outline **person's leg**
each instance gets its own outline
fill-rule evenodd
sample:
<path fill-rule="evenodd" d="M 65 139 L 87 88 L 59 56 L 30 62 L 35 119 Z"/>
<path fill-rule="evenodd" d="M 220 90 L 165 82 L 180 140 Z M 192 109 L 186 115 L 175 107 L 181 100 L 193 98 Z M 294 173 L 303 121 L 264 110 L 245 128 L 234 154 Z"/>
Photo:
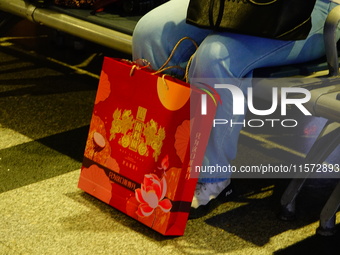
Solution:
<path fill-rule="evenodd" d="M 251 86 L 252 71 L 257 68 L 269 66 L 282 65 L 304 62 L 321 57 L 325 54 L 323 36 L 323 25 L 329 10 L 335 5 L 322 1 L 317 1 L 317 5 L 312 15 L 313 26 L 309 36 L 306 40 L 296 41 L 282 41 L 244 35 L 229 33 L 216 33 L 208 35 L 202 43 L 197 51 L 190 67 L 189 77 L 191 83 L 200 82 L 208 83 L 211 87 L 215 84 L 232 84 L 238 86 L 246 96 L 247 92 L 247 88 Z M 228 124 L 224 125 L 216 125 L 212 130 L 205 156 L 205 164 L 212 166 L 218 165 L 227 167 L 236 156 L 238 138 L 241 128 L 243 127 L 244 115 L 233 115 L 233 100 L 231 92 L 226 89 L 218 89 L 222 102 L 217 108 L 216 119 L 225 119 L 234 123 L 240 123 L 232 126 Z M 221 181 L 221 178 L 229 178 L 231 173 L 212 173 L 206 172 L 200 174 L 200 182 L 216 182 Z"/>
<path fill-rule="evenodd" d="M 151 63 L 152 68 L 156 70 L 163 65 L 170 55 L 172 50 L 178 41 L 184 37 L 189 37 L 194 40 L 199 45 L 207 35 L 211 33 L 211 30 L 202 29 L 185 23 L 186 12 L 189 0 L 170 0 L 170 1 L 154 9 L 141 18 L 141 19 L 137 24 L 133 34 L 133 42 L 132 47 L 134 60 L 139 59 L 145 59 Z M 185 67 L 186 64 L 191 55 L 195 52 L 196 49 L 192 43 L 188 40 L 182 43 L 168 65 L 169 66 L 179 65 Z M 175 70 L 171 73 L 176 72 Z"/>

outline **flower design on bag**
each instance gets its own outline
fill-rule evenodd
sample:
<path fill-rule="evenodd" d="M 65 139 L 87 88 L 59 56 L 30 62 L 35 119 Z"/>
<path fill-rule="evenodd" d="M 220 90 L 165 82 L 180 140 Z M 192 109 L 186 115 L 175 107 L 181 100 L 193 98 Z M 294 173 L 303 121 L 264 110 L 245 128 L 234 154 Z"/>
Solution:
<path fill-rule="evenodd" d="M 164 176 L 160 179 L 157 175 L 153 174 L 146 174 L 144 177 L 143 184 L 142 182 L 141 187 L 135 190 L 136 199 L 140 203 L 136 212 L 138 216 L 144 217 L 149 216 L 153 213 L 155 209 L 159 207 L 162 211 L 166 213 L 170 211 L 172 207 L 172 202 L 168 199 L 164 197 L 167 191 L 167 185 L 166 180 Z"/>

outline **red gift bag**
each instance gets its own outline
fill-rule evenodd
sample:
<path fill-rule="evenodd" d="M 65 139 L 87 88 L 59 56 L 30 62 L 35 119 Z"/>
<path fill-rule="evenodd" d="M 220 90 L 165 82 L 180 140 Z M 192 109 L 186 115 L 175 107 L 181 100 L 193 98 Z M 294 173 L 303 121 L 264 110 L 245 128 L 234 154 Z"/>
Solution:
<path fill-rule="evenodd" d="M 208 96 L 207 104 L 208 114 L 201 115 L 201 96 L 206 93 L 204 89 L 191 88 L 188 84 L 169 76 L 165 76 L 125 60 L 106 58 L 104 60 L 92 117 L 78 186 L 83 190 L 164 235 L 183 235 L 185 228 L 196 183 L 198 174 L 191 170 L 192 166 L 201 164 L 215 112 L 216 105 L 212 97 Z"/>

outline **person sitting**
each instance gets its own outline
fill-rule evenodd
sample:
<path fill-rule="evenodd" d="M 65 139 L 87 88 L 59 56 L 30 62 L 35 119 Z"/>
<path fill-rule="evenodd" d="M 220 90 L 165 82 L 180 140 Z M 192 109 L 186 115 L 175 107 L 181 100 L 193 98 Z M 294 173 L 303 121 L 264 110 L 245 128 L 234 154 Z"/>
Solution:
<path fill-rule="evenodd" d="M 134 31 L 132 44 L 133 50 L 133 59 L 145 59 L 149 61 L 152 67 L 156 70 L 165 62 L 176 43 L 183 37 L 190 37 L 200 45 L 197 50 L 191 42 L 182 43 L 168 65 L 175 65 L 186 66 L 191 55 L 196 51 L 189 69 L 189 81 L 203 81 L 211 86 L 226 83 L 236 85 L 246 95 L 248 87 L 252 86 L 253 70 L 257 68 L 281 65 L 286 65 L 304 62 L 319 58 L 325 55 L 323 36 L 323 28 L 328 12 L 337 5 L 339 1 L 323 0 L 317 0 L 312 15 L 312 28 L 307 38 L 303 40 L 291 41 L 286 41 L 229 32 L 219 32 L 194 26 L 186 23 L 186 17 L 189 0 L 170 0 L 170 1 L 154 9 L 141 18 Z M 232 190 L 230 181 L 231 173 L 225 173 L 215 172 L 214 174 L 201 172 L 191 206 L 190 218 L 195 218 L 203 216 L 209 212 L 213 203 L 219 203 L 227 201 Z M 228 166 L 236 156 L 238 139 L 242 125 L 217 125 L 212 129 L 207 146 L 203 163 L 206 166 L 213 165 Z M 223 104 L 218 105 L 215 119 L 231 119 L 235 123 L 243 122 L 245 115 L 233 115 L 233 108 L 232 95 L 228 89 L 218 89 Z M 171 72 L 176 75 L 176 70 Z"/>

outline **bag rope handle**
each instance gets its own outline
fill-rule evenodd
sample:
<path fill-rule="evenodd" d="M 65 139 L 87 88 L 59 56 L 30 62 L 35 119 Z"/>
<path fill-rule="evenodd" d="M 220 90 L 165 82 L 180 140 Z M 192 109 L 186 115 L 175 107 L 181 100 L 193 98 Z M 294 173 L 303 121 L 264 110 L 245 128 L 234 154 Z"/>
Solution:
<path fill-rule="evenodd" d="M 198 45 L 192 38 L 188 37 L 183 37 L 176 43 L 170 54 L 168 58 L 165 62 L 157 71 L 151 73 L 153 74 L 153 75 L 161 73 L 164 71 L 175 68 L 181 69 L 181 70 L 185 71 L 184 80 L 188 83 L 189 78 L 188 77 L 189 72 L 189 68 L 194 57 L 196 52 L 193 53 L 190 57 L 187 64 L 185 69 L 177 65 L 173 66 L 170 66 L 166 67 L 166 66 L 170 61 L 181 43 L 186 40 L 190 40 L 194 45 L 197 51 Z M 222 102 L 219 95 L 215 89 L 208 85 L 203 83 L 199 83 L 204 86 L 202 87 L 192 87 L 192 89 L 195 89 L 203 91 L 211 97 L 215 104 L 217 106 L 218 102 L 222 104 Z M 130 76 L 132 76 L 135 69 L 141 69 L 151 67 L 150 63 L 146 60 L 145 59 L 141 59 L 141 60 L 146 62 L 147 64 L 148 65 L 140 66 L 135 63 L 132 67 L 130 72 Z M 165 76 L 168 76 L 168 74 L 163 74 L 162 77 L 163 82 L 165 86 L 169 89 L 168 85 L 166 83 Z"/>
<path fill-rule="evenodd" d="M 166 67 L 170 61 L 173 57 L 176 51 L 181 43 L 186 40 L 190 40 L 194 45 L 197 51 L 198 45 L 192 38 L 188 37 L 183 37 L 176 43 L 170 54 L 168 58 L 162 66 L 155 72 L 152 74 L 157 74 L 161 73 L 166 70 L 168 70 L 173 68 L 177 68 L 182 70 L 185 71 L 185 80 L 188 81 L 188 72 L 189 66 L 195 53 L 190 57 L 187 65 L 185 69 L 177 65 L 176 66 L 172 66 Z"/>
<path fill-rule="evenodd" d="M 168 58 L 162 66 L 155 72 L 152 74 L 158 74 L 166 70 L 168 70 L 174 68 L 179 68 L 183 70 L 185 68 L 183 68 L 179 66 L 174 66 L 164 67 L 168 64 L 175 53 L 177 49 L 182 42 L 186 40 L 190 40 L 194 45 L 197 51 L 198 45 L 192 38 L 188 37 L 184 37 L 178 41 L 174 47 Z M 211 97 L 215 105 L 219 103 L 223 104 L 222 103 L 220 96 L 215 89 L 208 85 L 204 83 L 198 83 L 203 87 L 199 87 L 197 86 L 191 87 L 191 89 L 204 91 L 205 93 Z M 189 69 L 196 52 L 194 52 L 190 57 L 186 66 L 184 78 L 187 83 L 189 83 L 189 77 L 188 79 Z M 165 76 L 167 76 L 167 74 L 162 74 L 162 79 L 166 87 L 169 88 L 166 83 Z"/>

